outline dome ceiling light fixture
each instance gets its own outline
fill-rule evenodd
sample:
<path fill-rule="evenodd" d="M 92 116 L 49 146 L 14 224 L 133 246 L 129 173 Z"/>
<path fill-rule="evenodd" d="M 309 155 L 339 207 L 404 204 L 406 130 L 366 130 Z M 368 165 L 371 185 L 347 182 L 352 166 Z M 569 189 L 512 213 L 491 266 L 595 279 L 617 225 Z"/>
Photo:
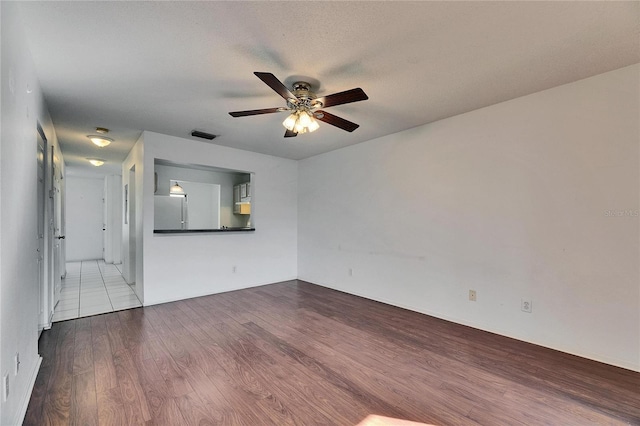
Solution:
<path fill-rule="evenodd" d="M 170 187 L 169 195 L 172 197 L 185 197 L 186 195 L 184 189 L 179 185 L 178 181 L 175 181 L 175 184 Z"/>
<path fill-rule="evenodd" d="M 105 164 L 106 161 L 102 159 L 94 158 L 87 158 L 87 159 L 93 166 L 98 167 L 99 167 Z"/>
<path fill-rule="evenodd" d="M 353 132 L 359 125 L 319 109 L 343 104 L 365 100 L 369 98 L 361 88 L 357 88 L 325 96 L 319 97 L 311 90 L 311 84 L 304 81 L 295 82 L 290 90 L 279 80 L 273 74 L 264 72 L 254 72 L 254 74 L 278 94 L 285 99 L 287 106 L 285 107 L 229 112 L 232 117 L 239 117 L 287 111 L 291 111 L 290 115 L 284 120 L 283 125 L 286 129 L 284 137 L 294 137 L 301 133 L 313 132 L 318 129 L 319 125 L 316 120 L 319 120 L 349 132 Z"/>
<path fill-rule="evenodd" d="M 88 138 L 96 145 L 101 148 L 103 148 L 107 146 L 113 142 L 114 140 L 110 138 L 98 135 L 87 135 Z"/>

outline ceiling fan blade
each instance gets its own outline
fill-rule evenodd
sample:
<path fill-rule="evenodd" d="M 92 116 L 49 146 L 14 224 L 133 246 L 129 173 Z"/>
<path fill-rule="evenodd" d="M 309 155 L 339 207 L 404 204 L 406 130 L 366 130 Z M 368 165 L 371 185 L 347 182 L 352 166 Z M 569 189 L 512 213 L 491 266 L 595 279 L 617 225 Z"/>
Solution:
<path fill-rule="evenodd" d="M 352 132 L 357 129 L 359 125 L 324 111 L 316 111 L 315 118 L 326 123 L 337 127 L 349 132 Z"/>
<path fill-rule="evenodd" d="M 243 111 L 229 112 L 230 115 L 234 117 L 240 117 L 256 115 L 263 114 L 273 113 L 283 111 L 287 109 L 281 108 L 268 108 L 266 109 L 251 110 Z"/>
<path fill-rule="evenodd" d="M 297 133 L 289 130 L 287 129 L 285 132 L 284 136 L 285 138 L 292 137 L 296 137 L 297 135 Z"/>
<path fill-rule="evenodd" d="M 281 82 L 271 73 L 259 72 L 254 72 L 255 75 L 282 97 L 286 100 L 297 100 L 297 97 Z"/>
<path fill-rule="evenodd" d="M 323 108 L 349 103 L 361 101 L 369 99 L 365 92 L 360 88 L 353 89 L 318 98 L 314 101 L 320 101 Z"/>

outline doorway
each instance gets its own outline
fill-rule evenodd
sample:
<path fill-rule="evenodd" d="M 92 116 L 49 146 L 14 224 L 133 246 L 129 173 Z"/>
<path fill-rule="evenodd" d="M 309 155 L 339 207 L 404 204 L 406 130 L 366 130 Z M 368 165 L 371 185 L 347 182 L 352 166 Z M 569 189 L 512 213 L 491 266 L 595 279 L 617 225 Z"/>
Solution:
<path fill-rule="evenodd" d="M 137 250 L 136 243 L 137 238 L 136 221 L 136 180 L 135 165 L 129 170 L 128 183 L 125 189 L 125 213 L 126 223 L 128 227 L 128 251 L 126 258 L 128 261 L 125 269 L 126 271 L 125 277 L 129 285 L 137 285 L 136 280 L 136 254 Z"/>
<path fill-rule="evenodd" d="M 63 227 L 62 208 L 62 193 L 61 184 L 62 176 L 58 166 L 59 160 L 53 151 L 51 155 L 52 175 L 52 188 L 51 205 L 52 213 L 51 217 L 53 242 L 51 269 L 52 267 L 52 313 L 60 299 L 60 295 L 65 267 L 63 263 L 64 259 L 62 252 L 62 243 L 66 236 L 62 232 Z"/>
<path fill-rule="evenodd" d="M 37 142 L 37 239 L 38 237 L 37 250 L 38 284 L 38 305 L 39 309 L 38 330 L 39 335 L 47 324 L 47 319 L 45 313 L 47 307 L 45 303 L 46 299 L 47 291 L 45 268 L 45 208 L 46 202 L 45 198 L 46 194 L 45 187 L 47 141 L 41 128 L 38 125 Z"/>
<path fill-rule="evenodd" d="M 51 327 L 52 319 L 55 306 L 59 299 L 61 287 L 61 280 L 64 273 L 64 248 L 62 242 L 66 236 L 62 233 L 63 227 L 62 177 L 62 162 L 55 149 L 48 141 L 40 124 L 37 123 L 37 150 L 36 154 L 37 162 L 37 254 L 38 284 L 39 288 L 38 297 L 39 314 L 38 323 L 38 333 Z"/>

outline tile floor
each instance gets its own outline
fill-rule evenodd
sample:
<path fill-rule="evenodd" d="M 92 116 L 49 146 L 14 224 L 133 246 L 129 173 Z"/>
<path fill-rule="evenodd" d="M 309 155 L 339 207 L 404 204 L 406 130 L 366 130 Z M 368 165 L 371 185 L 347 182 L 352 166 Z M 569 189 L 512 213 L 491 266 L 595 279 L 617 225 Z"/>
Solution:
<path fill-rule="evenodd" d="M 67 263 L 67 276 L 63 279 L 60 299 L 54 310 L 53 322 L 66 320 L 142 306 L 132 288 L 125 282 L 118 265 L 107 264 L 102 260 L 90 260 L 92 261 L 72 262 Z"/>

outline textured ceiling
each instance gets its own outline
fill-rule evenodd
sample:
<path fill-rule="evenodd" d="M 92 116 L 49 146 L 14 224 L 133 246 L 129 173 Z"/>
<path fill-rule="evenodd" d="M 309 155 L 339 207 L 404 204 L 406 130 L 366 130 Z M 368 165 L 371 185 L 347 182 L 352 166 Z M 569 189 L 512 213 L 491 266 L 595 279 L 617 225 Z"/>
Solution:
<path fill-rule="evenodd" d="M 85 157 L 100 156 L 110 161 L 104 172 L 119 173 L 119 165 L 143 129 L 188 138 L 193 128 L 219 135 L 213 143 L 298 160 L 639 62 L 640 2 L 166 2 L 23 2 L 20 8 L 36 70 L 69 168 L 85 166 Z M 284 106 L 284 100 L 253 75 L 253 71 L 271 72 L 284 82 L 291 82 L 299 75 L 320 81 L 320 95 L 360 87 L 370 96 L 368 101 L 333 107 L 329 111 L 362 126 L 351 134 L 321 122 L 317 132 L 283 139 L 285 113 L 238 118 L 227 115 L 232 111 Z M 109 127 L 116 142 L 97 154 L 86 137 L 97 126 Z"/>

